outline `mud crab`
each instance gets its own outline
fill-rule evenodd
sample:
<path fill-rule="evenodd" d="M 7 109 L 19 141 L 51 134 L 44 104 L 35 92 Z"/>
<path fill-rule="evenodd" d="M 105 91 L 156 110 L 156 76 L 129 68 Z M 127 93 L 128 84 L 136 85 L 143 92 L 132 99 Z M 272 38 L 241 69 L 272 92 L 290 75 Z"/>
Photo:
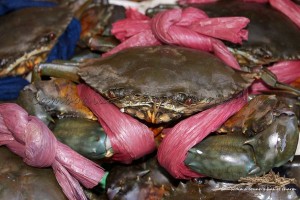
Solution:
<path fill-rule="evenodd" d="M 1 45 L 0 52 L 0 77 L 12 75 L 22 75 L 28 73 L 37 64 L 46 60 L 48 54 L 57 41 L 58 38 L 63 32 L 73 17 L 71 13 L 67 8 L 61 7 L 56 7 L 40 8 L 36 7 L 34 8 L 27 8 L 16 11 L 13 12 L 0 17 L 1 22 L 0 33 L 0 41 Z"/>
<path fill-rule="evenodd" d="M 83 80 L 106 98 L 117 106 L 124 112 L 130 115 L 147 122 L 156 124 L 169 122 L 189 115 L 225 101 L 238 95 L 252 82 L 257 74 L 243 73 L 237 72 L 223 64 L 222 61 L 207 53 L 190 49 L 172 46 L 162 46 L 158 47 L 141 47 L 125 50 L 108 58 L 94 59 L 86 63 L 80 64 L 75 67 L 64 67 L 72 73 L 71 78 L 75 81 Z M 39 74 L 52 76 L 53 68 L 62 69 L 61 65 L 53 64 L 42 64 L 35 68 L 36 79 Z M 163 57 L 163 59 L 155 59 L 159 57 Z M 59 76 L 65 77 L 64 73 Z"/>
<path fill-rule="evenodd" d="M 173 46 L 161 46 L 157 47 L 138 47 L 125 50 L 108 58 L 94 59 L 85 63 L 68 65 L 50 64 L 42 64 L 35 68 L 35 72 L 34 79 L 38 79 L 39 75 L 67 77 L 74 81 L 78 81 L 81 79 L 126 113 L 141 120 L 154 124 L 165 123 L 190 115 L 235 97 L 239 94 L 252 83 L 254 79 L 261 75 L 257 73 L 247 73 L 234 70 L 230 68 L 217 58 L 207 53 L 195 50 Z M 69 71 L 68 76 L 62 71 Z M 163 56 L 163 59 L 156 58 Z M 272 80 L 275 84 L 276 80 Z"/>

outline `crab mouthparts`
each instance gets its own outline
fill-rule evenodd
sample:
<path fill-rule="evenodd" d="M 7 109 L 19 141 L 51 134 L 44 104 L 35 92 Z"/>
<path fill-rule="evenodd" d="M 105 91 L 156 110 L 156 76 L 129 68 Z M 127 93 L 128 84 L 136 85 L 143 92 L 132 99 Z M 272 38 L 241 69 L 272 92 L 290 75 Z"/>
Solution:
<path fill-rule="evenodd" d="M 152 104 L 154 105 L 142 106 L 132 106 L 122 107 L 121 111 L 141 120 L 154 124 L 167 123 L 182 116 L 182 113 L 176 112 L 175 111 L 164 108 L 159 104 Z"/>

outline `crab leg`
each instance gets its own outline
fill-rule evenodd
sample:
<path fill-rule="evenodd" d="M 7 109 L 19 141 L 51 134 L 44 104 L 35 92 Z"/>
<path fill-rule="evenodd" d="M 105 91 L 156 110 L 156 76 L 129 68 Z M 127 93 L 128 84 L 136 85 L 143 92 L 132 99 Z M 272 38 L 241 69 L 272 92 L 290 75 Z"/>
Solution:
<path fill-rule="evenodd" d="M 39 65 L 35 67 L 33 72 L 32 81 L 39 80 L 41 80 L 41 76 L 51 76 L 55 77 L 68 79 L 73 81 L 75 82 L 79 82 L 80 79 L 78 75 L 77 75 L 79 63 L 69 62 L 65 62 L 57 61 L 57 63 L 44 63 Z"/>
<path fill-rule="evenodd" d="M 56 122 L 53 131 L 54 134 L 57 138 L 59 140 L 70 147 L 77 152 L 86 157 L 90 159 L 99 159 L 111 157 L 114 153 L 112 148 L 111 143 L 107 135 L 102 128 L 98 122 L 82 118 L 64 118 L 66 119 L 61 119 Z"/>
<path fill-rule="evenodd" d="M 300 77 L 300 63 L 299 59 L 294 61 L 286 61 L 280 62 L 268 68 L 263 70 L 262 78 L 265 83 L 271 87 L 275 87 L 279 85 L 280 86 L 276 88 L 282 89 L 286 91 L 290 91 L 295 94 L 299 96 L 299 91 L 292 87 L 288 85 L 285 85 L 290 83 L 299 77 Z M 267 91 L 269 88 L 264 84 L 260 81 L 255 81 L 251 87 L 251 93 L 255 94 L 259 93 L 263 91 Z"/>
<path fill-rule="evenodd" d="M 298 96 L 300 95 L 300 90 L 287 84 L 279 82 L 275 74 L 270 71 L 269 69 L 265 68 L 261 70 L 261 78 L 264 82 L 265 83 L 269 86 L 273 87 L 274 88 L 285 90 L 290 92 Z"/>
<path fill-rule="evenodd" d="M 37 81 L 23 89 L 20 93 L 17 103 L 23 107 L 29 114 L 37 117 L 47 125 L 51 125 L 48 127 L 54 127 L 52 130 L 57 139 L 82 155 L 90 159 L 100 159 L 106 157 L 111 157 L 113 153 L 109 139 L 97 121 L 96 118 L 88 108 L 84 106 L 77 93 L 76 84 L 64 79 L 51 79 L 53 80 L 41 81 Z"/>

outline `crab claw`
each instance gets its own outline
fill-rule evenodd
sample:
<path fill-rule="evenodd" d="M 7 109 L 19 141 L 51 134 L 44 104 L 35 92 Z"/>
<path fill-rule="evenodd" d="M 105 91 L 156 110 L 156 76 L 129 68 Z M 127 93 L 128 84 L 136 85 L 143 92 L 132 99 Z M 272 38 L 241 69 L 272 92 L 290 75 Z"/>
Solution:
<path fill-rule="evenodd" d="M 268 69 L 267 68 L 263 68 L 261 71 L 261 77 L 260 77 L 267 85 L 271 87 L 280 89 L 285 90 L 294 94 L 298 96 L 300 95 L 300 90 L 297 89 L 289 85 L 278 81 L 277 76 L 272 72 Z"/>

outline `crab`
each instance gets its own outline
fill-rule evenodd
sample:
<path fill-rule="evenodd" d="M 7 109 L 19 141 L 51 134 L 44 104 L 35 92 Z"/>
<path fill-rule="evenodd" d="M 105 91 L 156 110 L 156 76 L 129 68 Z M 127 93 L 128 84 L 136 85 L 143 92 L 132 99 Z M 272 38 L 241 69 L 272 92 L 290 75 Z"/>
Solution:
<path fill-rule="evenodd" d="M 62 77 L 66 77 L 65 73 L 57 73 L 57 71 L 69 70 L 68 76 L 75 81 L 82 80 L 122 110 L 121 111 L 146 122 L 154 124 L 168 123 L 186 117 L 210 107 L 228 100 L 237 96 L 252 83 L 258 73 L 247 73 L 236 71 L 227 66 L 219 59 L 208 53 L 180 47 L 172 46 L 160 46 L 156 47 L 143 47 L 131 48 L 107 58 L 92 59 L 87 62 L 78 64 L 75 68 L 70 66 L 53 64 L 42 64 L 35 68 L 33 77 L 36 81 L 40 74 L 52 76 L 54 73 Z"/>
<path fill-rule="evenodd" d="M 27 8 L 15 11 L 0 17 L 1 22 L 0 31 L 0 41 L 1 45 L 0 52 L 0 77 L 15 75 L 26 75 L 37 64 L 46 60 L 48 54 L 56 43 L 58 38 L 63 32 L 73 17 L 71 13 L 67 8 L 61 7 L 49 7 L 45 8 L 35 7 L 33 8 Z"/>

